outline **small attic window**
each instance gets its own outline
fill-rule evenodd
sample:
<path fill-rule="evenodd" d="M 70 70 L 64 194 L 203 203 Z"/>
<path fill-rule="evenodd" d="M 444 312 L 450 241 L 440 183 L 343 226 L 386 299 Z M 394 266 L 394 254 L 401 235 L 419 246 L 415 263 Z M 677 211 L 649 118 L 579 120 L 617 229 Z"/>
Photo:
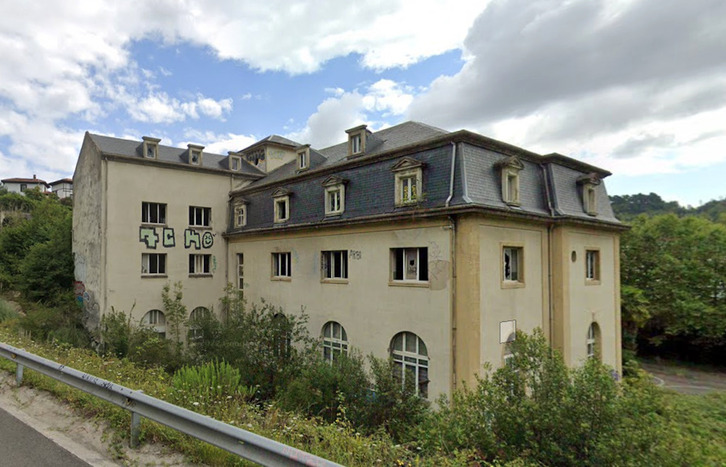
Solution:
<path fill-rule="evenodd" d="M 524 169 L 523 163 L 516 157 L 512 156 L 498 162 L 494 165 L 501 173 L 502 200 L 507 204 L 511 206 L 520 206 L 521 202 L 520 197 L 520 179 L 519 175 L 520 171 Z"/>
<path fill-rule="evenodd" d="M 234 171 L 239 171 L 241 167 L 241 156 L 237 155 L 234 153 L 229 153 L 229 170 Z"/>
<path fill-rule="evenodd" d="M 189 158 L 189 164 L 194 165 L 200 166 L 202 163 L 202 152 L 204 147 L 199 145 L 192 144 L 188 144 Z"/>
<path fill-rule="evenodd" d="M 297 167 L 299 171 L 306 170 L 310 167 L 310 156 L 309 145 L 305 145 L 300 148 L 297 153 L 297 163 L 298 161 Z"/>
<path fill-rule="evenodd" d="M 366 141 L 367 127 L 366 125 L 360 125 L 360 126 L 345 130 L 348 135 L 349 142 L 348 147 L 348 154 L 349 156 L 361 154 L 365 152 Z"/>
<path fill-rule="evenodd" d="M 597 208 L 597 190 L 596 188 L 601 182 L 600 178 L 595 173 L 582 176 L 577 179 L 577 183 L 581 186 L 581 190 L 583 209 L 585 213 L 591 216 L 597 216 L 598 213 Z"/>
<path fill-rule="evenodd" d="M 161 140 L 158 138 L 154 138 L 146 136 L 142 137 L 143 141 L 143 145 L 142 150 L 144 158 L 152 159 L 156 159 L 158 155 L 158 144 Z"/>

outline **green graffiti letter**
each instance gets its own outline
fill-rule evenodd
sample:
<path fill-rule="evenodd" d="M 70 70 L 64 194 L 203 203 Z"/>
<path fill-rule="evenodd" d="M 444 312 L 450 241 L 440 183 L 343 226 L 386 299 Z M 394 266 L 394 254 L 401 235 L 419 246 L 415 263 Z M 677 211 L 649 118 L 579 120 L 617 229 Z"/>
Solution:
<path fill-rule="evenodd" d="M 205 232 L 202 236 L 202 244 L 203 248 L 207 249 L 212 247 L 214 241 L 212 232 Z"/>
<path fill-rule="evenodd" d="M 156 229 L 148 227 L 140 227 L 139 241 L 145 243 L 148 248 L 155 249 L 159 239 L 158 235 L 156 233 Z"/>
<path fill-rule="evenodd" d="M 197 231 L 190 229 L 186 229 L 184 237 L 184 246 L 188 249 L 193 245 L 198 251 L 201 247 L 201 239 L 199 234 Z"/>
<path fill-rule="evenodd" d="M 162 238 L 162 242 L 163 246 L 167 248 L 171 247 L 175 247 L 175 243 L 174 230 L 173 228 L 165 228 L 163 229 Z"/>

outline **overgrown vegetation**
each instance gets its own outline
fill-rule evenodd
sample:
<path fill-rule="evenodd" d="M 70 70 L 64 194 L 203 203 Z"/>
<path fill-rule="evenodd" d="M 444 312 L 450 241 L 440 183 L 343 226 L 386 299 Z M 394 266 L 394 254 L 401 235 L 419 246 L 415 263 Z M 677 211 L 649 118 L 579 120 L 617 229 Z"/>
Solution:
<path fill-rule="evenodd" d="M 395 440 L 383 429 L 366 432 L 348 417 L 356 403 L 339 396 L 335 419 L 328 420 L 329 398 L 314 399 L 319 417 L 306 417 L 299 411 L 311 412 L 303 407 L 294 408 L 274 399 L 263 402 L 241 383 L 243 374 L 231 365 L 218 360 L 183 368 L 172 375 L 157 367 L 140 367 L 124 358 L 102 357 L 88 350 L 32 342 L 15 336 L 7 325 L 0 324 L 0 340 L 84 371 L 177 404 L 346 465 L 422 465 L 426 466 L 483 465 L 721 465 L 726 457 L 726 395 L 686 396 L 663 392 L 642 376 L 615 382 L 608 368 L 593 359 L 577 370 L 567 368 L 558 354 L 550 349 L 540 332 L 532 336 L 519 334 L 513 345 L 513 364 L 485 375 L 476 386 L 454 393 L 451 402 L 441 401 L 437 412 L 422 406 L 417 417 L 406 419 L 407 429 L 395 428 L 405 435 Z M 109 419 L 117 431 L 115 436 L 127 436 L 129 417 L 125 411 L 26 370 L 27 382 L 52 391 L 86 412 Z M 191 461 L 230 466 L 238 462 L 224 452 L 188 438 L 159 425 L 144 420 L 141 436 L 146 440 L 163 440 L 188 455 Z M 340 374 L 351 376 L 363 359 L 355 356 L 349 359 L 339 358 L 335 364 L 317 361 L 320 365 L 300 374 L 304 386 L 321 375 L 330 380 L 309 388 L 342 387 L 340 394 L 356 392 L 354 388 L 346 389 Z M 386 413 L 387 420 L 403 420 L 396 411 L 407 412 L 410 408 L 399 400 Z M 363 396 L 363 401 L 384 400 L 377 391 Z M 391 389 L 400 395 L 400 381 L 390 378 Z M 0 367 L 12 372 L 10 363 L 2 360 Z M 381 361 L 382 375 L 393 375 Z"/>
<path fill-rule="evenodd" d="M 19 326 L 35 338 L 42 340 L 55 340 L 78 346 L 87 346 L 91 340 L 81 322 L 82 312 L 75 302 L 72 290 L 73 281 L 72 238 L 72 208 L 54 196 L 41 193 L 37 190 L 29 190 L 23 195 L 15 193 L 0 193 L 0 210 L 4 216 L 0 229 L 0 291 L 7 292 L 16 291 L 21 294 L 12 298 L 20 302 L 25 313 L 19 317 Z"/>

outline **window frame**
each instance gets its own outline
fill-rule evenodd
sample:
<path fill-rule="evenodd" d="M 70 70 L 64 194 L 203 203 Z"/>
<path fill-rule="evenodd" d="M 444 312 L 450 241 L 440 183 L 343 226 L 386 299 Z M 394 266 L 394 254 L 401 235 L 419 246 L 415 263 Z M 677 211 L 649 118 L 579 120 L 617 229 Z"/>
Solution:
<path fill-rule="evenodd" d="M 349 343 L 345 329 L 341 324 L 335 321 L 328 321 L 323 327 L 321 331 L 323 356 L 323 360 L 333 364 L 339 356 L 343 354 L 348 355 L 349 349 Z M 339 331 L 336 337 L 336 330 Z"/>
<path fill-rule="evenodd" d="M 245 227 L 247 223 L 247 214 L 246 203 L 239 203 L 234 205 L 233 213 L 234 219 L 234 227 L 237 228 L 241 227 Z"/>
<path fill-rule="evenodd" d="M 395 176 L 396 189 L 395 197 L 396 195 L 396 206 L 406 206 L 418 204 L 421 200 L 422 196 L 421 192 L 422 182 L 422 170 L 418 168 L 397 172 Z M 406 187 L 406 181 L 413 181 L 409 188 Z"/>
<path fill-rule="evenodd" d="M 428 287 L 430 283 L 428 252 L 428 247 L 398 247 L 394 248 L 390 248 L 390 268 L 389 285 L 398 286 L 409 286 Z M 411 256 L 415 258 L 416 279 L 409 278 L 409 272 L 405 266 Z M 401 267 L 400 276 L 398 273 L 399 262 Z M 423 269 L 420 264 L 426 264 Z M 399 259 L 399 251 L 400 253 L 400 262 Z"/>
<path fill-rule="evenodd" d="M 284 223 L 289 221 L 290 217 L 290 195 L 281 195 L 273 197 L 274 222 L 277 223 Z M 284 204 L 285 217 L 282 217 L 280 212 L 278 208 L 282 204 Z"/>
<path fill-rule="evenodd" d="M 595 247 L 587 247 L 585 250 L 585 260 L 584 265 L 585 271 L 584 275 L 586 285 L 601 285 L 601 256 L 600 249 Z"/>
<path fill-rule="evenodd" d="M 236 156 L 229 156 L 230 158 L 230 170 L 233 171 L 237 172 L 241 170 L 241 164 L 242 160 L 241 156 L 234 155 Z"/>
<path fill-rule="evenodd" d="M 198 149 L 190 149 L 189 152 L 189 161 L 190 165 L 201 166 L 202 162 L 202 150 Z M 196 157 L 196 162 L 195 160 Z"/>
<path fill-rule="evenodd" d="M 244 290 L 244 253 L 236 253 L 237 264 L 236 262 L 237 268 L 236 272 L 237 280 L 237 290 Z"/>
<path fill-rule="evenodd" d="M 167 224 L 166 220 L 167 204 L 165 203 L 142 201 L 141 214 L 141 223 L 151 225 L 165 225 Z M 153 223 L 151 214 L 153 210 L 155 210 L 157 219 L 161 221 Z"/>
<path fill-rule="evenodd" d="M 601 341 L 602 343 L 600 328 L 597 322 L 593 321 L 589 326 L 587 331 L 586 344 L 586 359 L 595 358 L 600 358 L 601 354 Z"/>
<path fill-rule="evenodd" d="M 321 271 L 321 282 L 326 283 L 348 283 L 349 264 L 348 259 L 349 250 L 323 250 L 320 257 Z M 341 271 L 335 271 L 336 267 L 335 255 L 340 257 L 338 268 Z"/>
<path fill-rule="evenodd" d="M 196 228 L 211 228 L 212 224 L 212 207 L 193 206 L 189 206 L 189 214 L 188 218 L 189 222 L 189 227 Z M 201 224 L 197 222 L 201 220 Z"/>
<path fill-rule="evenodd" d="M 208 276 L 212 276 L 211 265 L 211 254 L 201 254 L 193 253 L 189 255 L 189 269 L 188 273 L 190 277 Z"/>
<path fill-rule="evenodd" d="M 201 340 L 203 336 L 201 334 L 201 329 L 193 324 L 194 322 L 201 319 L 207 318 L 212 316 L 211 310 L 203 306 L 196 307 L 190 312 L 188 322 L 189 323 L 187 337 L 187 341 L 197 342 Z"/>
<path fill-rule="evenodd" d="M 291 252 L 287 251 L 288 252 L 271 252 L 271 280 L 282 281 L 290 281 L 292 277 L 292 269 Z"/>
<path fill-rule="evenodd" d="M 393 375 L 400 378 L 402 387 L 405 387 L 409 367 L 413 367 L 413 372 L 417 396 L 428 399 L 428 386 L 431 381 L 429 376 L 430 360 L 426 344 L 420 336 L 408 331 L 396 333 L 391 340 L 389 346 L 389 354 L 393 362 L 396 373 Z M 414 351 L 409 350 L 408 340 L 415 338 L 415 344 Z M 401 336 L 401 349 L 395 347 L 398 336 Z M 422 380 L 422 369 L 425 369 L 425 380 Z M 400 374 L 397 372 L 400 367 Z"/>
<path fill-rule="evenodd" d="M 166 266 L 166 253 L 142 253 L 141 268 L 141 278 L 152 277 L 167 277 Z M 152 268 L 152 257 L 155 257 L 154 268 Z M 153 269 L 156 269 L 156 272 L 149 272 Z"/>
<path fill-rule="evenodd" d="M 355 155 L 363 153 L 363 138 L 361 133 L 350 134 L 350 147 L 351 155 Z"/>
<path fill-rule="evenodd" d="M 143 326 L 149 326 L 153 328 L 153 330 L 163 338 L 166 338 L 166 320 L 165 315 L 162 310 L 156 309 L 152 309 L 147 312 L 141 319 L 140 324 Z"/>
<path fill-rule="evenodd" d="M 307 170 L 309 167 L 309 152 L 306 150 L 302 150 L 297 153 L 297 156 L 298 170 L 302 171 L 303 170 Z"/>
<path fill-rule="evenodd" d="M 524 245 L 520 243 L 502 243 L 500 248 L 501 256 L 500 262 L 501 288 L 520 288 L 525 286 L 525 260 Z M 512 256 L 514 252 L 515 270 L 514 272 L 511 266 Z M 508 263 L 509 256 L 509 272 L 507 271 Z M 513 272 L 516 273 L 516 277 L 513 277 Z"/>
<path fill-rule="evenodd" d="M 521 206 L 520 193 L 520 180 L 519 171 L 522 169 L 517 169 L 513 167 L 507 167 L 502 170 L 502 182 L 503 186 L 502 191 L 502 196 L 505 203 L 514 206 Z"/>

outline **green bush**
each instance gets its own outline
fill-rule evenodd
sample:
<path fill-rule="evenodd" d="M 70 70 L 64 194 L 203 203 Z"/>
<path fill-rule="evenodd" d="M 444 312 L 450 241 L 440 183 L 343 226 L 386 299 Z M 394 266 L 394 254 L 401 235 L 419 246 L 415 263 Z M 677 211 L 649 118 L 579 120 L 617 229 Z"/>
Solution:
<path fill-rule="evenodd" d="M 230 399 L 234 399 L 238 402 L 247 400 L 254 395 L 254 388 L 249 388 L 240 384 L 241 380 L 240 372 L 223 361 L 207 362 L 200 366 L 184 366 L 175 372 L 171 381 L 172 390 L 170 400 L 174 403 L 194 410 L 219 404 L 225 404 L 230 403 Z"/>
<path fill-rule="evenodd" d="M 301 371 L 300 375 L 287 385 L 282 391 L 279 397 L 279 402 L 282 407 L 288 410 L 296 410 L 308 415 L 319 417 L 329 422 L 333 422 L 337 419 L 343 417 L 348 419 L 359 425 L 363 418 L 362 414 L 365 410 L 366 400 L 370 393 L 371 385 L 365 371 L 363 358 L 356 352 L 349 355 L 342 354 L 336 358 L 334 362 L 325 361 L 320 357 L 316 358 Z"/>
<path fill-rule="evenodd" d="M 19 314 L 11 307 L 9 303 L 1 299 L 0 300 L 0 322 L 18 318 Z"/>
<path fill-rule="evenodd" d="M 305 365 L 305 361 L 315 352 L 315 341 L 309 336 L 306 324 L 308 319 L 306 313 L 294 314 L 285 314 L 280 308 L 264 302 L 248 306 L 240 291 L 228 286 L 225 295 L 221 300 L 223 317 L 221 321 L 212 315 L 196 320 L 193 324 L 197 338 L 189 344 L 189 348 L 193 361 L 200 363 L 223 359 L 241 372 L 244 385 L 258 388 L 258 398 L 271 399 L 283 387 L 295 378 Z"/>
<path fill-rule="evenodd" d="M 571 369 L 566 366 L 559 354 L 551 349 L 540 330 L 530 337 L 519 332 L 512 346 L 514 356 L 511 364 L 481 378 L 476 387 L 455 392 L 451 403 L 441 400 L 441 410 L 431 415 L 418 434 L 425 448 L 436 451 L 475 450 L 488 462 L 508 462 L 520 459 L 544 465 L 679 465 L 687 457 L 679 446 L 668 446 L 667 420 L 662 417 L 664 406 L 660 391 L 645 378 L 637 377 L 618 383 L 611 375 L 611 370 L 595 359 L 588 360 L 583 366 Z"/>
<path fill-rule="evenodd" d="M 23 330 L 31 335 L 34 339 L 42 341 L 55 341 L 82 348 L 90 346 L 91 336 L 82 324 L 81 317 L 82 313 L 76 302 L 72 292 L 68 291 L 60 295 L 56 300 L 56 306 L 49 307 L 39 303 L 24 302 L 25 315 L 20 318 L 19 325 Z"/>
<path fill-rule="evenodd" d="M 117 311 L 112 307 L 111 312 L 102 316 L 99 331 L 99 352 L 103 355 L 112 355 L 121 358 L 128 356 L 130 349 L 130 343 L 133 330 L 130 315 L 126 315 L 123 311 Z"/>

